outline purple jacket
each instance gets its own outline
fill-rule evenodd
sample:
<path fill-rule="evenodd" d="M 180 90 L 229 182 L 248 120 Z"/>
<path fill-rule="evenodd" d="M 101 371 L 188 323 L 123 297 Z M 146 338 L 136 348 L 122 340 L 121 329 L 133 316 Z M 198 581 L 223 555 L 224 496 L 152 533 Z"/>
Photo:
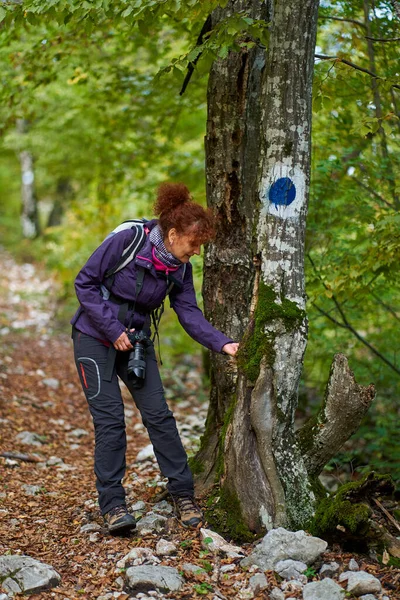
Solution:
<path fill-rule="evenodd" d="M 104 299 L 100 289 L 104 279 L 104 274 L 117 263 L 124 250 L 134 238 L 131 230 L 124 230 L 105 240 L 94 252 L 76 277 L 75 287 L 80 307 L 70 322 L 80 331 L 93 337 L 114 343 L 125 330 L 133 316 L 132 327 L 139 329 L 148 326 L 150 312 L 160 306 L 166 295 L 168 286 L 166 278 L 156 271 L 152 261 L 152 245 L 148 237 L 133 261 L 120 271 L 115 274 L 112 289 L 113 295 L 124 301 L 134 301 L 137 267 L 144 267 L 145 273 L 142 288 L 136 301 L 134 315 L 129 310 L 123 324 L 118 319 L 119 305 L 109 300 Z M 224 345 L 233 341 L 212 326 L 205 318 L 197 303 L 193 284 L 192 267 L 188 262 L 185 272 L 182 264 L 172 275 L 177 282 L 170 294 L 171 306 L 175 311 L 182 326 L 193 339 L 213 351 L 221 352 Z M 158 221 L 154 220 L 146 224 L 150 231 Z"/>

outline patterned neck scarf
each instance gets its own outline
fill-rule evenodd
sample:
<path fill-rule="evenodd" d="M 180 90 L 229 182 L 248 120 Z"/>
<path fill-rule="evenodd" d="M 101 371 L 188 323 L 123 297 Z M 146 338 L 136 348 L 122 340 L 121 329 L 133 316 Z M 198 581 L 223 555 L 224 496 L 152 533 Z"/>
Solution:
<path fill-rule="evenodd" d="M 150 242 L 153 244 L 155 251 L 155 256 L 163 263 L 168 267 L 173 268 L 179 267 L 182 263 L 166 249 L 163 239 L 162 233 L 159 225 L 156 225 L 151 231 L 149 235 Z"/>

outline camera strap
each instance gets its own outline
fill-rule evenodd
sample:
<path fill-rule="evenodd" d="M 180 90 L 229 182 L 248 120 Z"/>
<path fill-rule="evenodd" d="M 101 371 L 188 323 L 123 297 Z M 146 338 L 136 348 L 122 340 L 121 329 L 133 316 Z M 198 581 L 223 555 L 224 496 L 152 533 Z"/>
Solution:
<path fill-rule="evenodd" d="M 122 323 L 124 323 L 128 310 L 132 309 L 132 315 L 127 329 L 130 330 L 132 327 L 136 302 L 136 300 L 143 286 L 143 283 L 145 271 L 143 268 L 138 268 L 137 274 L 135 292 L 135 298 L 133 303 L 127 302 L 121 303 L 118 314 L 118 320 Z M 110 344 L 108 352 L 106 365 L 103 377 L 103 380 L 107 381 L 111 381 L 117 352 L 113 344 Z"/>

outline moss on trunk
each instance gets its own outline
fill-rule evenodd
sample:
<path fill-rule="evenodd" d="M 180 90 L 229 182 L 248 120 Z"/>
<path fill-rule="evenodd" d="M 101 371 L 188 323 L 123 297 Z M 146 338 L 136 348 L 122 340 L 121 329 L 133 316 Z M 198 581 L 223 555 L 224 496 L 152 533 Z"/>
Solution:
<path fill-rule="evenodd" d="M 305 317 L 305 311 L 300 309 L 295 303 L 283 297 L 277 303 L 277 296 L 273 288 L 267 285 L 261 281 L 259 287 L 259 294 L 256 308 L 253 319 L 241 344 L 238 355 L 238 366 L 243 370 L 247 377 L 251 382 L 255 382 L 259 375 L 261 359 L 265 358 L 268 366 L 272 366 L 275 359 L 275 353 L 274 344 L 275 336 L 273 332 L 266 332 L 266 326 L 279 318 L 287 331 L 292 331 Z"/>

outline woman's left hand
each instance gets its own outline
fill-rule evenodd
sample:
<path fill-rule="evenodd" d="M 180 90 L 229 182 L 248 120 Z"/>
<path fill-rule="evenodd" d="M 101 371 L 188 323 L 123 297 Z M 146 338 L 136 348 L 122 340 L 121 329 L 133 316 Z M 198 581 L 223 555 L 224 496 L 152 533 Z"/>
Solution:
<path fill-rule="evenodd" d="M 222 349 L 223 352 L 231 356 L 235 356 L 237 352 L 239 347 L 239 343 L 235 343 L 234 342 L 226 344 L 225 344 Z"/>

